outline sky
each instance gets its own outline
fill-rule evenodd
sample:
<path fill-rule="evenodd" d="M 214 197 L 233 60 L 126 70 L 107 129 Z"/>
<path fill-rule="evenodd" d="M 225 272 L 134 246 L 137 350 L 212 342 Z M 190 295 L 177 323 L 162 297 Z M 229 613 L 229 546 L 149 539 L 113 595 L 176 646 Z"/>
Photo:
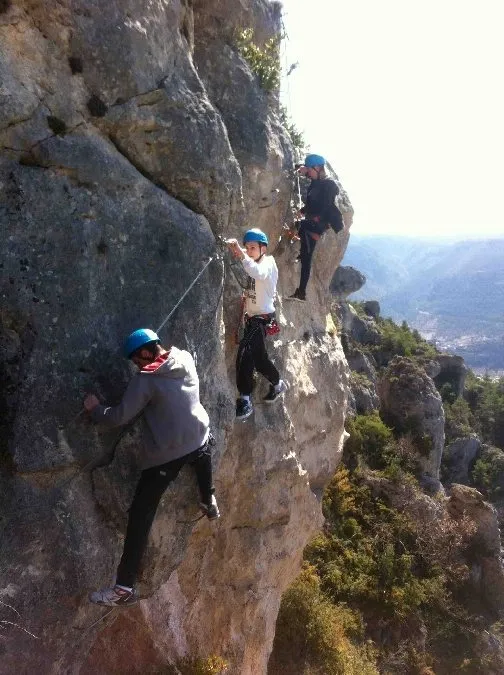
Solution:
<path fill-rule="evenodd" d="M 353 231 L 357 234 L 394 234 L 436 236 L 504 236 L 504 0 L 282 0 L 286 37 L 282 46 L 282 98 L 296 127 L 303 132 L 311 151 L 324 155 L 333 165 L 355 208 Z M 287 78 L 286 72 L 293 63 L 299 63 Z"/>

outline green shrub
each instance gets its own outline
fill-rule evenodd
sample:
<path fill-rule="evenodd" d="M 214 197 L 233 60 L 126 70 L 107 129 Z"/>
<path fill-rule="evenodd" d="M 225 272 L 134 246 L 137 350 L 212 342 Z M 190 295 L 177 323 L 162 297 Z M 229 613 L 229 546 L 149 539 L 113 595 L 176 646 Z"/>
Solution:
<path fill-rule="evenodd" d="M 474 432 L 475 422 L 468 403 L 461 397 L 455 399 L 453 403 L 444 403 L 445 421 L 445 432 L 446 442 L 449 443 L 458 438 L 466 437 Z"/>
<path fill-rule="evenodd" d="M 261 86 L 265 91 L 270 92 L 278 89 L 280 84 L 280 76 L 281 72 L 279 54 L 280 43 L 283 36 L 278 35 L 267 40 L 262 47 L 258 46 L 254 41 L 254 32 L 252 28 L 247 28 L 239 32 L 236 38 L 236 46 L 239 52 L 249 65 L 253 73 L 256 75 Z"/>
<path fill-rule="evenodd" d="M 363 301 L 357 301 L 353 300 L 349 303 L 351 306 L 355 311 L 358 317 L 362 319 L 368 319 L 370 318 L 368 314 L 365 309 L 365 302 Z"/>
<path fill-rule="evenodd" d="M 351 371 L 351 381 L 352 385 L 360 386 L 360 387 L 369 389 L 372 385 L 372 383 L 368 376 L 363 372 Z"/>
<path fill-rule="evenodd" d="M 279 110 L 279 118 L 281 124 L 287 132 L 291 140 L 291 142 L 296 152 L 296 155 L 300 158 L 304 153 L 306 145 L 303 133 L 299 131 L 293 122 L 285 106 L 280 103 Z"/>
<path fill-rule="evenodd" d="M 476 462 L 471 476 L 474 484 L 487 498 L 493 501 L 504 498 L 504 452 L 498 448 L 491 448 L 484 451 L 482 455 Z"/>
<path fill-rule="evenodd" d="M 373 495 L 363 479 L 351 474 L 343 467 L 339 467 L 324 495 L 323 506 L 326 523 L 326 531 L 314 539 L 305 552 L 305 558 L 314 565 L 321 579 L 324 592 L 334 601 L 355 604 L 361 609 L 370 608 L 391 617 L 404 617 L 429 600 L 433 594 L 439 593 L 444 580 L 440 573 L 431 569 L 422 575 L 418 573 L 423 555 L 415 545 L 415 529 L 413 521 L 406 515 L 388 506 L 383 499 Z"/>
<path fill-rule="evenodd" d="M 382 468 L 385 464 L 384 459 L 384 455 L 388 445 L 392 441 L 393 437 L 392 430 L 384 424 L 377 413 L 373 413 L 368 415 L 359 415 L 349 419 L 347 426 L 347 430 L 350 435 L 345 444 L 345 454 L 348 456 L 358 457 L 363 458 L 372 468 Z"/>
<path fill-rule="evenodd" d="M 382 336 L 382 341 L 379 350 L 388 351 L 394 355 L 415 357 L 431 358 L 435 357 L 437 353 L 436 349 L 422 338 L 417 331 L 412 331 L 405 321 L 399 326 L 390 319 L 379 318 L 377 322 Z"/>
<path fill-rule="evenodd" d="M 374 656 L 381 672 L 399 675 L 433 671 L 423 670 L 431 663 L 436 673 L 456 672 L 465 664 L 478 664 L 477 636 L 481 633 L 476 616 L 469 614 L 456 598 L 463 597 L 469 569 L 463 557 L 474 533 L 474 523 L 466 517 L 455 520 L 446 512 L 434 514 L 427 506 L 416 482 L 403 472 L 401 482 L 386 481 L 380 473 L 360 468 L 353 472 L 340 465 L 324 494 L 323 505 L 326 526 L 305 549 L 305 559 L 309 565 L 283 598 L 275 642 L 276 669 L 269 670 L 270 675 L 289 673 L 346 673 L 354 670 L 342 670 L 342 639 L 360 643 L 358 655 L 362 655 L 362 635 L 372 634 L 380 624 L 380 635 L 388 635 L 387 642 L 378 642 Z M 422 625 L 426 631 L 427 653 L 418 652 L 418 633 Z M 405 454 L 412 452 L 411 439 L 398 439 L 406 445 Z M 368 626 L 363 630 L 360 616 Z M 475 668 L 474 673 L 485 672 Z"/>
<path fill-rule="evenodd" d="M 457 395 L 453 387 L 453 384 L 449 382 L 444 382 L 439 388 L 439 392 L 441 396 L 443 403 L 453 404 L 457 398 Z"/>
<path fill-rule="evenodd" d="M 221 656 L 212 655 L 206 658 L 197 658 L 185 657 L 177 662 L 177 672 L 181 675 L 223 675 L 228 672 L 228 664 Z"/>
<path fill-rule="evenodd" d="M 494 381 L 490 377 L 478 378 L 470 373 L 466 381 L 464 396 L 473 414 L 476 429 L 484 441 L 504 450 L 504 377 Z"/>
<path fill-rule="evenodd" d="M 347 425 L 349 436 L 345 444 L 344 455 L 345 462 L 348 466 L 355 467 L 363 462 L 370 468 L 384 471 L 384 475 L 390 479 L 404 481 L 414 480 L 413 476 L 417 476 L 420 471 L 420 455 L 429 454 L 431 441 L 429 437 L 419 435 L 406 430 L 398 438 L 394 438 L 392 429 L 383 423 L 378 412 L 366 415 L 358 415 L 348 420 Z"/>
<path fill-rule="evenodd" d="M 394 481 L 398 481 L 404 483 L 409 482 L 416 486 L 417 483 L 414 477 L 419 475 L 421 472 L 420 456 L 424 447 L 419 448 L 418 443 L 411 434 L 406 434 L 401 436 L 387 446 L 383 456 L 384 465 L 383 472 L 386 477 Z"/>
<path fill-rule="evenodd" d="M 278 617 L 273 650 L 268 669 L 269 675 L 291 673 L 317 675 L 377 675 L 378 671 L 373 663 L 372 653 L 366 646 L 353 644 L 349 637 L 362 638 L 363 628 L 360 616 L 343 605 L 332 604 L 321 592 L 320 581 L 313 567 L 308 564 L 286 592 L 283 597 Z"/>

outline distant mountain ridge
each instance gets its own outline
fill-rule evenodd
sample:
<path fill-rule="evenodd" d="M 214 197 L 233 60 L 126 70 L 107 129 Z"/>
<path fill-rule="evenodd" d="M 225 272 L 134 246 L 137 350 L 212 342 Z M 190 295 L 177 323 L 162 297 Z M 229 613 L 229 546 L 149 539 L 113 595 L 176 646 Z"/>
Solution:
<path fill-rule="evenodd" d="M 393 236 L 359 236 L 352 235 L 342 264 L 357 268 L 367 277 L 366 285 L 352 298 L 380 300 L 383 315 L 398 321 L 405 320 L 429 339 L 435 340 L 439 347 L 462 355 L 469 366 L 478 370 L 504 371 L 504 239 L 471 239 L 467 240 L 429 239 Z"/>

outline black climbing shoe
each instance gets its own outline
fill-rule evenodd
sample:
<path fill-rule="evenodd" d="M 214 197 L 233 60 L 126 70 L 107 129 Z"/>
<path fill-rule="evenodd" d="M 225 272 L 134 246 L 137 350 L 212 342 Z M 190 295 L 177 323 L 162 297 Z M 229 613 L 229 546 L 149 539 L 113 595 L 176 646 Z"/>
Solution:
<path fill-rule="evenodd" d="M 275 386 L 271 384 L 268 394 L 263 398 L 263 403 L 272 403 L 278 399 L 287 389 L 287 384 L 281 379 L 278 384 Z"/>
<path fill-rule="evenodd" d="M 201 502 L 200 507 L 202 511 L 207 517 L 210 520 L 218 519 L 220 516 L 220 514 L 215 495 L 212 495 L 210 504 L 208 504 Z"/>
<path fill-rule="evenodd" d="M 240 397 L 237 399 L 236 408 L 236 419 L 242 421 L 246 420 L 253 412 L 253 406 L 250 400 L 247 400 Z"/>
<path fill-rule="evenodd" d="M 293 300 L 303 302 L 307 301 L 306 300 L 306 294 L 302 292 L 298 289 L 296 289 L 296 291 L 292 295 L 285 298 L 285 300 Z"/>

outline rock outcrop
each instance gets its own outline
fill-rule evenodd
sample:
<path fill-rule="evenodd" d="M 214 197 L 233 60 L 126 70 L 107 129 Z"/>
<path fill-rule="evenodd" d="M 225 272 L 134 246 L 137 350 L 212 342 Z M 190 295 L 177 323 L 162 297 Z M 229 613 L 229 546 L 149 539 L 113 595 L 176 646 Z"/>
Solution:
<path fill-rule="evenodd" d="M 395 357 L 389 364 L 380 381 L 380 391 L 381 411 L 385 420 L 399 432 L 411 432 L 420 448 L 424 447 L 419 459 L 423 472 L 435 479 L 439 479 L 439 470 L 444 444 L 444 413 L 441 398 L 432 380 L 422 368 L 406 357 Z"/>
<path fill-rule="evenodd" d="M 381 335 L 374 320 L 368 316 L 360 316 L 351 304 L 345 303 L 338 303 L 336 307 L 337 314 L 341 325 L 342 334 L 363 345 L 378 345 L 381 341 Z"/>
<path fill-rule="evenodd" d="M 349 409 L 357 414 L 369 414 L 380 409 L 380 401 L 376 389 L 373 383 L 364 377 L 359 377 L 354 374 L 351 380 L 351 395 L 349 399 Z"/>
<path fill-rule="evenodd" d="M 365 312 L 374 319 L 378 319 L 380 316 L 380 312 L 381 310 L 379 302 L 375 300 L 368 300 L 363 303 L 363 307 Z"/>
<path fill-rule="evenodd" d="M 227 263 L 216 257 L 162 331 L 162 338 L 197 354 L 202 396 L 216 434 L 215 481 L 223 518 L 217 523 L 195 522 L 198 500 L 192 476 L 187 472 L 167 491 L 155 522 L 139 586 L 146 599 L 127 614 L 115 614 L 96 624 L 103 611 L 87 604 L 87 592 L 110 581 L 120 553 L 125 516 L 137 475 L 134 460 L 139 431 L 99 433 L 80 413 L 83 394 L 91 389 L 108 402 L 118 401 L 130 374 L 119 350 L 124 335 L 143 324 L 157 328 L 217 248 L 217 235 L 239 236 L 245 224 L 260 226 L 277 242 L 291 197 L 292 145 L 278 120 L 276 93 L 266 93 L 232 42 L 236 30 L 252 26 L 259 44 L 279 31 L 279 4 L 260 0 L 141 3 L 113 0 L 105 4 L 89 0 L 14 0 L 0 4 L 0 220 L 2 231 L 2 307 L 0 314 L 1 399 L 5 406 L 0 451 L 0 596 L 3 625 L 0 672 L 81 673 L 145 672 L 183 659 L 218 655 L 228 661 L 231 673 L 254 674 L 265 671 L 281 594 L 298 570 L 303 548 L 321 523 L 320 493 L 341 457 L 349 374 L 342 350 L 328 316 L 330 279 L 345 250 L 349 231 L 329 235 L 316 250 L 306 306 L 279 305 L 280 336 L 275 341 L 275 360 L 291 385 L 284 402 L 272 408 L 258 406 L 254 418 L 242 426 L 234 426 L 234 345 L 239 289 Z M 299 272 L 281 245 L 275 251 L 280 272 L 280 297 L 294 290 Z M 349 204 L 344 219 L 348 227 L 352 215 Z"/>
<path fill-rule="evenodd" d="M 440 388 L 445 384 L 449 384 L 452 388 L 453 392 L 455 396 L 462 396 L 464 389 L 465 380 L 468 372 L 468 369 L 464 362 L 463 358 L 459 356 L 451 354 L 440 354 L 436 357 L 440 367 L 440 371 L 435 377 L 436 385 Z"/>
<path fill-rule="evenodd" d="M 339 266 L 335 271 L 331 280 L 330 287 L 331 292 L 337 301 L 345 300 L 350 294 L 358 291 L 365 284 L 366 280 L 365 276 L 361 272 L 350 266 Z"/>
<path fill-rule="evenodd" d="M 459 519 L 465 516 L 474 524 L 474 531 L 471 542 L 472 550 L 471 581 L 476 595 L 483 598 L 489 609 L 500 619 L 504 614 L 504 569 L 501 557 L 501 542 L 497 514 L 495 508 L 483 499 L 483 495 L 473 488 L 463 485 L 452 485 L 450 492 L 450 497 L 448 503 L 448 511 L 453 518 Z"/>
<path fill-rule="evenodd" d="M 481 442 L 476 435 L 464 438 L 460 438 L 447 445 L 443 454 L 443 477 L 446 482 L 468 484 L 470 477 L 470 470 L 477 456 L 481 449 Z"/>

